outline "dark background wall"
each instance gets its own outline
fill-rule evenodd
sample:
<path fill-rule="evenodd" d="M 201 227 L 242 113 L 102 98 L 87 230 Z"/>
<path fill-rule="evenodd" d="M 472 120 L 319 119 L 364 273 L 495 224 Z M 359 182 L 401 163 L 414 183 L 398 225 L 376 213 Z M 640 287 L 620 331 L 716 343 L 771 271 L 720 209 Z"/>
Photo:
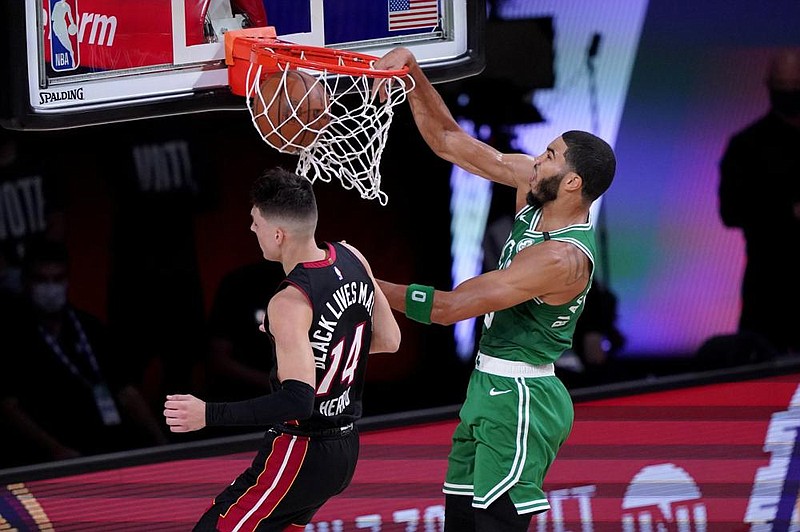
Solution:
<path fill-rule="evenodd" d="M 160 214 L 165 233 L 174 230 L 170 225 L 186 224 L 188 215 L 193 230 L 203 299 L 207 313 L 221 278 L 239 266 L 262 260 L 256 238 L 250 231 L 249 187 L 256 176 L 266 168 L 277 165 L 293 169 L 297 158 L 279 153 L 260 140 L 246 111 L 206 113 L 65 131 L 30 133 L 29 141 L 45 145 L 56 142 L 76 156 L 72 169 L 60 177 L 68 181 L 66 208 L 67 243 L 72 255 L 70 294 L 76 305 L 106 319 L 108 312 L 108 286 L 114 250 L 121 250 L 128 244 L 118 225 L 145 226 L 154 213 L 146 209 L 119 208 L 128 201 L 115 183 L 127 169 L 123 161 L 109 155 L 125 145 L 147 142 L 156 132 L 168 129 L 179 136 L 182 129 L 193 138 L 203 138 L 209 150 L 201 163 L 207 165 L 203 199 L 192 213 L 176 206 L 173 219 Z M 449 284 L 449 165 L 433 155 L 420 137 L 406 108 L 398 112 L 382 162 L 383 188 L 389 199 L 387 207 L 359 197 L 356 191 L 346 190 L 337 182 L 315 184 L 320 214 L 318 240 L 345 240 L 359 248 L 370 261 L 377 277 L 399 282 L 420 282 L 446 288 Z M 374 356 L 369 370 L 373 411 L 420 408 L 461 401 L 467 368 L 453 357 L 450 328 L 424 326 L 400 317 L 404 343 L 398 354 Z M 133 241 L 139 253 L 152 254 L 157 262 L 161 248 Z M 176 294 L 165 291 L 152 305 L 162 304 Z M 408 393 L 409 386 L 421 387 L 425 393 Z M 443 374 L 454 376 L 453 380 L 441 379 Z"/>

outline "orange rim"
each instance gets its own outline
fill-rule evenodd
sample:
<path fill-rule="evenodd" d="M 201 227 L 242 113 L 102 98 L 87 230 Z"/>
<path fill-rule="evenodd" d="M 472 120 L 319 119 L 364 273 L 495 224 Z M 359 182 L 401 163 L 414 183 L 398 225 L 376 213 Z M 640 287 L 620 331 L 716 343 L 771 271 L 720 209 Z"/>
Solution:
<path fill-rule="evenodd" d="M 267 44 L 259 43 L 253 45 L 250 61 L 258 65 L 273 69 L 277 66 L 281 69 L 302 67 L 322 71 L 355 76 L 366 76 L 376 78 L 382 78 L 405 77 L 408 73 L 407 67 L 397 70 L 387 70 L 373 69 L 371 65 L 378 57 L 362 53 L 307 45 L 277 42 Z"/>

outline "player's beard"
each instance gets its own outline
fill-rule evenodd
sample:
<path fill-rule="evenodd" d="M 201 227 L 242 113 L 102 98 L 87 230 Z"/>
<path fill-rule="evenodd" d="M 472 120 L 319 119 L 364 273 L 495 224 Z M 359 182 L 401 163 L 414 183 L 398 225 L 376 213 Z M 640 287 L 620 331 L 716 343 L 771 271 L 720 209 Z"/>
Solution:
<path fill-rule="evenodd" d="M 535 209 L 539 209 L 546 204 L 556 199 L 558 195 L 558 189 L 562 180 L 566 174 L 566 172 L 565 172 L 543 179 L 539 184 L 538 189 L 535 194 L 533 190 L 529 191 L 526 198 L 527 203 Z"/>

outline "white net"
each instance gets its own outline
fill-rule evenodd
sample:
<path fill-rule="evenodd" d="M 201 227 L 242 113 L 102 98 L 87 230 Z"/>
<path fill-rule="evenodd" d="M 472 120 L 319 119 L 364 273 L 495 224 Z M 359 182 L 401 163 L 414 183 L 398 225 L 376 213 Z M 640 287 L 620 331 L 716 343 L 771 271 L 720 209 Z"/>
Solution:
<path fill-rule="evenodd" d="M 247 77 L 247 100 L 253 123 L 266 143 L 281 152 L 299 154 L 296 172 L 313 182 L 318 179 L 329 183 L 335 176 L 345 189 L 356 189 L 364 199 L 378 199 L 382 206 L 387 203 L 387 196 L 381 189 L 380 164 L 394 113 L 393 107 L 406 100 L 407 92 L 413 89 L 413 79 L 409 76 L 402 77 L 374 78 L 367 73 L 354 75 L 337 73 L 322 68 L 306 69 L 287 64 L 279 64 L 279 80 L 273 93 L 265 96 L 261 91 L 262 67 L 251 63 Z M 301 117 L 307 111 L 308 99 L 318 98 L 320 85 L 328 93 L 323 118 L 305 123 Z M 304 87 L 305 94 L 298 100 L 297 84 L 287 89 L 288 73 L 293 68 L 314 76 L 314 83 Z M 289 104 L 289 109 L 277 118 L 269 110 L 278 97 Z M 373 83 L 382 83 L 382 91 L 373 91 Z"/>

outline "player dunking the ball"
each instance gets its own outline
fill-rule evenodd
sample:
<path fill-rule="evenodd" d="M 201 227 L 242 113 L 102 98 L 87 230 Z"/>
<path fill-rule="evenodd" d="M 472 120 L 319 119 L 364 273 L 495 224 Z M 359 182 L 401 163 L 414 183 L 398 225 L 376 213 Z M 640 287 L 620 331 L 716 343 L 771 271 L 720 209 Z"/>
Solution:
<path fill-rule="evenodd" d="M 281 384 L 276 392 L 246 401 L 227 403 L 206 403 L 191 395 L 169 395 L 165 404 L 165 419 L 173 432 L 195 431 L 206 426 L 245 425 L 268 427 L 261 447 L 250 467 L 216 497 L 195 527 L 195 531 L 271 531 L 302 530 L 321 506 L 351 483 L 360 445 L 354 422 L 361 417 L 363 390 L 368 353 L 393 352 L 399 348 L 400 331 L 385 297 L 376 285 L 367 261 L 355 248 L 343 243 L 327 243 L 320 248 L 314 239 L 318 210 L 310 181 L 281 169 L 269 170 L 256 181 L 252 193 L 252 227 L 265 259 L 280 262 L 288 275 L 267 305 L 268 323 L 277 358 L 277 377 Z"/>
<path fill-rule="evenodd" d="M 446 505 L 445 532 L 526 532 L 533 515 L 550 509 L 542 487 L 545 475 L 572 428 L 573 408 L 569 394 L 554 372 L 553 362 L 570 347 L 575 327 L 591 285 L 595 258 L 595 235 L 589 216 L 591 203 L 607 190 L 613 179 L 616 163 L 613 151 L 605 141 L 587 132 L 569 131 L 552 141 L 541 155 L 504 154 L 470 136 L 460 128 L 408 49 L 400 48 L 390 51 L 375 64 L 375 68 L 396 69 L 407 66 L 417 85 L 408 95 L 414 119 L 424 139 L 437 155 L 479 176 L 516 189 L 516 216 L 496 270 L 469 279 L 448 292 L 421 285 L 401 285 L 377 280 L 393 308 L 420 322 L 447 324 L 484 314 L 479 351 L 453 438 L 444 487 Z"/>

